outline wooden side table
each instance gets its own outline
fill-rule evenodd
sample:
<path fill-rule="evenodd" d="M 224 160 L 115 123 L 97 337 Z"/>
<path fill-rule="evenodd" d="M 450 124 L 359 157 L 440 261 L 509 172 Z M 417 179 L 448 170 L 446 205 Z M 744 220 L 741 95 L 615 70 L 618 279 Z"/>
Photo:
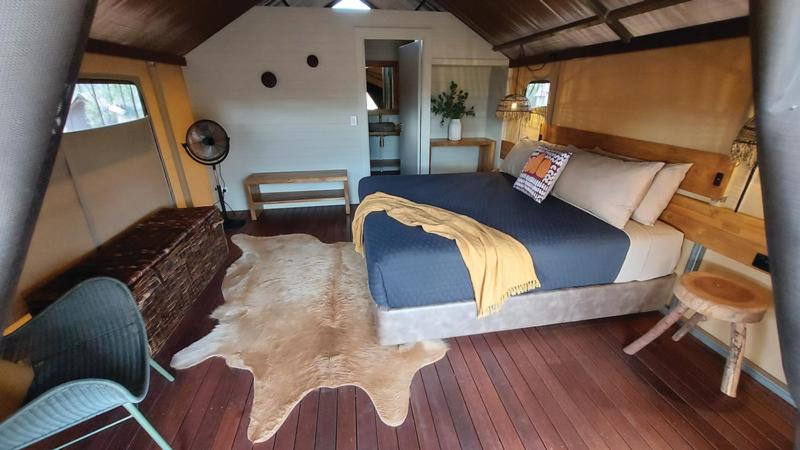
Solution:
<path fill-rule="evenodd" d="M 429 156 L 429 168 L 432 162 L 433 148 L 440 147 L 479 147 L 479 158 L 477 172 L 488 172 L 494 170 L 495 156 L 495 141 L 491 139 L 478 137 L 472 138 L 465 137 L 458 141 L 451 141 L 445 138 L 439 138 L 431 139 L 430 144 L 431 150 Z"/>
<path fill-rule="evenodd" d="M 731 322 L 731 332 L 730 351 L 727 359 L 720 390 L 725 394 L 735 397 L 744 355 L 746 336 L 746 324 L 760 322 L 769 305 L 771 296 L 768 290 L 750 282 L 721 275 L 701 271 L 688 273 L 681 276 L 675 286 L 673 292 L 679 303 L 649 331 L 623 349 L 626 354 L 633 355 L 662 334 L 682 317 L 687 310 L 694 313 L 673 336 L 673 341 L 678 341 L 696 326 L 701 321 L 711 318 Z"/>

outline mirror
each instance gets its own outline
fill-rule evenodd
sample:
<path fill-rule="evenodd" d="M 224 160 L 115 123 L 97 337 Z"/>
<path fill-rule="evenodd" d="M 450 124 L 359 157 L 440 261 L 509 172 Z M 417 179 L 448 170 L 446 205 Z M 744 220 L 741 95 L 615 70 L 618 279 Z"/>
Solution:
<path fill-rule="evenodd" d="M 366 61 L 366 90 L 368 97 L 367 103 L 368 103 L 369 114 L 396 114 L 398 111 L 398 65 L 396 61 Z"/>

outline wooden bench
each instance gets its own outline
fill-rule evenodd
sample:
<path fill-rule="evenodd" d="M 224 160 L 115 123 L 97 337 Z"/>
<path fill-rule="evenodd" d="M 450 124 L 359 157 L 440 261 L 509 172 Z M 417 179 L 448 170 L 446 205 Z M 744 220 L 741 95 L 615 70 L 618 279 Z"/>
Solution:
<path fill-rule="evenodd" d="M 346 214 L 350 214 L 349 182 L 346 170 L 320 170 L 316 171 L 301 171 L 253 173 L 244 180 L 251 220 L 256 220 L 262 205 L 308 202 L 324 200 L 343 200 Z M 261 192 L 261 185 L 279 184 L 324 183 L 327 182 L 342 182 L 342 189 L 275 192 Z"/>

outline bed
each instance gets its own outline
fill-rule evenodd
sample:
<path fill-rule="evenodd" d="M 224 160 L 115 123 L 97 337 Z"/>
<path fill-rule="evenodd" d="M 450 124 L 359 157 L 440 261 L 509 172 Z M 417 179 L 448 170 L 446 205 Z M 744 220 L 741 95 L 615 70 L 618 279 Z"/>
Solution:
<path fill-rule="evenodd" d="M 380 191 L 466 215 L 512 236 L 525 246 L 532 255 L 542 287 L 510 299 L 498 313 L 478 319 L 467 270 L 453 241 L 401 224 L 383 213 L 371 213 L 364 222 L 364 250 L 380 342 L 385 345 L 582 320 L 656 310 L 662 308 L 670 300 L 675 268 L 680 256 L 683 233 L 661 221 L 647 227 L 631 221 L 621 230 L 553 196 L 539 205 L 512 187 L 516 178 L 501 172 L 379 177 L 364 178 L 359 185 L 359 198 Z"/>

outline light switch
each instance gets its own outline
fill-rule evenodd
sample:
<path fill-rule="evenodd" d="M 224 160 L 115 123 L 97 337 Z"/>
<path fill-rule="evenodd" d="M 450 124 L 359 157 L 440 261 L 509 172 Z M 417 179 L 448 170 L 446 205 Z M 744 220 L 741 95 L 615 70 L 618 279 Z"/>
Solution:
<path fill-rule="evenodd" d="M 350 118 L 350 126 L 354 127 L 357 126 L 357 116 L 353 115 L 351 115 Z"/>

